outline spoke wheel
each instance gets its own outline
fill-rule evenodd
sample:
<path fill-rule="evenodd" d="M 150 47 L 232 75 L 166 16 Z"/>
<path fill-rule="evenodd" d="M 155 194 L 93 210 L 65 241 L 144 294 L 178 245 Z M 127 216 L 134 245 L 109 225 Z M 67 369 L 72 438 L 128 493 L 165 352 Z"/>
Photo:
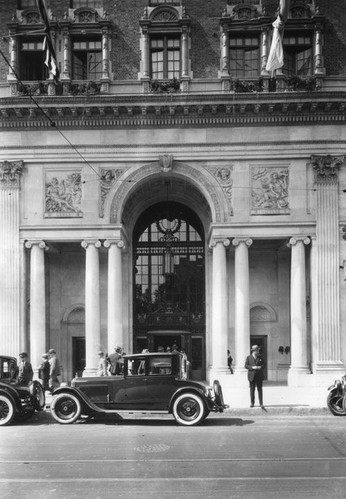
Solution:
<path fill-rule="evenodd" d="M 33 381 L 31 386 L 30 387 L 30 393 L 32 397 L 32 402 L 34 407 L 37 411 L 41 411 L 44 409 L 45 405 L 45 396 L 44 391 L 41 384 L 37 381 Z"/>
<path fill-rule="evenodd" d="M 332 414 L 337 416 L 341 416 L 345 415 L 345 410 L 346 408 L 343 408 L 343 396 L 337 391 L 339 390 L 333 390 L 328 394 L 327 401 L 327 405 Z"/>
<path fill-rule="evenodd" d="M 5 395 L 0 394 L 0 426 L 8 425 L 13 421 L 15 414 L 15 409 L 13 403 L 10 398 Z"/>
<path fill-rule="evenodd" d="M 205 408 L 204 403 L 201 397 L 193 393 L 186 393 L 178 396 L 173 405 L 173 415 L 178 424 L 186 426 L 190 426 L 198 424 L 204 417 L 205 412 Z"/>
<path fill-rule="evenodd" d="M 64 424 L 69 424 L 73 423 L 79 419 L 81 415 L 82 410 L 80 401 L 75 395 L 62 393 L 53 397 L 51 405 L 51 411 L 53 416 L 59 423 Z"/>

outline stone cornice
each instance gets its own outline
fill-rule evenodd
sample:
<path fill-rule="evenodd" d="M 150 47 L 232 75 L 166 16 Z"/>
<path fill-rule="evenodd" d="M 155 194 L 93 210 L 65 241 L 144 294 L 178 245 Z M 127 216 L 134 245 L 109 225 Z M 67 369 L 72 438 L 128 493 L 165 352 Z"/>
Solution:
<path fill-rule="evenodd" d="M 129 96 L 103 95 L 83 97 L 73 96 L 55 96 L 37 97 L 36 100 L 43 110 L 45 114 L 38 109 L 28 97 L 13 97 L 0 99 L 0 129 L 21 129 L 50 128 L 55 125 L 62 128 L 121 127 L 157 127 L 168 126 L 172 127 L 191 126 L 205 127 L 216 126 L 296 125 L 300 123 L 333 123 L 346 121 L 346 92 L 288 92 L 283 94 L 275 93 L 194 95 L 177 94 L 161 95 L 143 95 Z"/>

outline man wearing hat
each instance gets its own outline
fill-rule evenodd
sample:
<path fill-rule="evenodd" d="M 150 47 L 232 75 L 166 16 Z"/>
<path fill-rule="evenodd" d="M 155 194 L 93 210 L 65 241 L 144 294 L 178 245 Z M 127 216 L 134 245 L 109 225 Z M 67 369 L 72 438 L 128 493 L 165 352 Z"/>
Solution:
<path fill-rule="evenodd" d="M 42 356 L 42 362 L 39 369 L 39 378 L 41 381 L 43 388 L 45 391 L 49 391 L 49 384 L 50 370 L 49 355 L 45 353 Z"/>
<path fill-rule="evenodd" d="M 19 354 L 20 362 L 19 360 L 18 371 L 18 383 L 21 385 L 27 385 L 32 381 L 33 377 L 33 371 L 31 363 L 28 360 L 28 354 L 25 352 L 23 352 Z"/>
<path fill-rule="evenodd" d="M 121 373 L 122 361 L 121 363 L 122 357 L 122 348 L 118 346 L 113 350 L 115 350 L 114 353 L 113 353 L 108 356 L 108 360 L 110 364 L 110 371 L 111 375 L 117 375 Z"/>
<path fill-rule="evenodd" d="M 50 371 L 49 382 L 49 387 L 52 394 L 54 390 L 60 386 L 60 381 L 59 383 L 58 377 L 61 374 L 60 369 L 60 364 L 58 359 L 56 355 L 56 351 L 54 349 L 50 349 L 48 352 L 49 356 Z"/>
<path fill-rule="evenodd" d="M 251 348 L 251 353 L 246 359 L 245 363 L 245 367 L 248 371 L 248 377 L 250 388 L 250 399 L 251 403 L 250 407 L 254 407 L 255 401 L 255 389 L 257 385 L 257 388 L 260 407 L 264 409 L 263 402 L 263 392 L 262 388 L 264 375 L 263 370 L 265 365 L 262 357 L 259 353 L 259 346 L 254 344 Z"/>

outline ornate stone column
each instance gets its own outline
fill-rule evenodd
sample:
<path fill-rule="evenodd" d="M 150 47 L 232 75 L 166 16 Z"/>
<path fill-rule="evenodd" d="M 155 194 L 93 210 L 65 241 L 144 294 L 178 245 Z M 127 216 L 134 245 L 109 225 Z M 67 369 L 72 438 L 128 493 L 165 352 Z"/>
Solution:
<path fill-rule="evenodd" d="M 111 354 L 116 346 L 124 347 L 123 330 L 123 295 L 122 286 L 123 282 L 122 273 L 122 251 L 125 246 L 123 240 L 105 240 L 104 245 L 108 250 L 108 332 L 108 352 Z"/>
<path fill-rule="evenodd" d="M 38 379 L 38 370 L 42 360 L 42 354 L 47 351 L 46 338 L 46 299 L 45 276 L 45 250 L 48 249 L 44 241 L 27 241 L 24 246 L 30 250 L 30 358 L 34 372 L 34 377 Z M 56 345 L 48 345 L 53 348 Z"/>
<path fill-rule="evenodd" d="M 64 28 L 66 29 L 63 29 L 63 70 L 61 79 L 69 82 L 71 79 L 71 72 L 70 51 L 70 47 L 71 43 L 70 36 L 68 28 Z"/>
<path fill-rule="evenodd" d="M 236 376 L 241 376 L 243 384 L 247 384 L 246 370 L 244 366 L 246 357 L 250 354 L 250 307 L 249 284 L 249 257 L 248 252 L 249 248 L 252 244 L 252 239 L 248 238 L 236 238 L 231 242 L 235 247 L 235 365 L 234 372 Z"/>
<path fill-rule="evenodd" d="M 314 74 L 317 76 L 325 76 L 326 71 L 325 70 L 323 63 L 323 56 L 322 41 L 323 43 L 322 27 L 319 25 L 317 25 L 315 31 L 315 49 Z"/>
<path fill-rule="evenodd" d="M 291 386 L 298 386 L 302 383 L 304 385 L 300 377 L 310 373 L 308 366 L 307 351 L 307 320 L 306 297 L 306 273 L 305 250 L 304 245 L 310 244 L 310 239 L 306 237 L 296 237 L 290 239 L 289 244 L 291 247 L 291 286 L 290 293 L 291 305 L 290 309 L 291 321 L 291 365 L 288 372 L 288 384 Z"/>
<path fill-rule="evenodd" d="M 267 73 L 266 68 L 268 57 L 268 28 L 263 28 L 261 32 L 261 75 L 268 76 L 268 71 Z"/>
<path fill-rule="evenodd" d="M 341 360 L 340 303 L 340 293 L 339 270 L 340 262 L 339 209 L 338 188 L 339 190 L 338 171 L 345 161 L 343 156 L 313 156 L 311 158 L 311 165 L 315 173 L 316 211 L 316 239 L 314 260 L 316 265 L 314 277 L 316 284 L 316 296 L 312 306 L 312 315 L 316 317 L 312 334 L 312 340 L 315 345 L 316 357 L 313 364 L 313 372 L 321 378 L 321 382 L 345 373 L 345 367 Z"/>
<path fill-rule="evenodd" d="M 26 346 L 22 341 L 23 323 L 21 319 L 21 276 L 23 268 L 22 265 L 22 251 L 19 239 L 20 193 L 20 180 L 23 173 L 23 161 L 9 162 L 6 161 L 0 164 L 0 351 L 9 355 L 18 356 L 19 350 Z"/>
<path fill-rule="evenodd" d="M 209 246 L 213 249 L 212 266 L 212 351 L 210 373 L 210 379 L 230 374 L 227 364 L 227 353 L 228 343 L 227 339 L 228 333 L 228 295 L 227 276 L 226 249 L 230 244 L 230 240 L 220 240 L 214 239 Z"/>
<path fill-rule="evenodd" d="M 102 33 L 102 80 L 108 82 L 109 80 L 109 35 L 108 28 L 103 28 Z"/>
<path fill-rule="evenodd" d="M 86 366 L 82 376 L 92 376 L 96 375 L 98 363 L 98 357 L 97 353 L 101 347 L 100 328 L 100 301 L 99 260 L 99 249 L 101 246 L 101 242 L 97 240 L 84 240 L 81 244 L 86 251 L 86 264 L 85 287 L 85 327 L 86 349 Z"/>
<path fill-rule="evenodd" d="M 182 31 L 181 38 L 181 44 L 182 50 L 181 54 L 182 64 L 182 70 L 181 74 L 182 78 L 189 78 L 189 37 L 188 28 L 184 27 Z"/>
<path fill-rule="evenodd" d="M 142 77 L 146 79 L 150 79 L 150 40 L 148 31 L 145 27 L 142 30 L 142 41 L 143 45 L 142 52 Z"/>

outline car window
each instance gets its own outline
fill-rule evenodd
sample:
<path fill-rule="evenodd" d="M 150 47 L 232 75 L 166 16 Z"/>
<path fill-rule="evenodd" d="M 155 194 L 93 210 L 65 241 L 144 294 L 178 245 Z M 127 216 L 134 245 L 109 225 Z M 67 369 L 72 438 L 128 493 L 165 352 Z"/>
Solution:
<path fill-rule="evenodd" d="M 145 357 L 141 358 L 138 357 L 134 359 L 128 359 L 127 362 L 127 375 L 145 375 Z"/>
<path fill-rule="evenodd" d="M 172 358 L 170 357 L 151 357 L 149 360 L 149 375 L 156 375 L 171 374 L 172 372 Z"/>
<path fill-rule="evenodd" d="M 5 379 L 10 379 L 14 377 L 16 373 L 16 367 L 15 363 L 11 360 L 6 360 L 3 360 L 2 369 L 2 377 Z"/>

